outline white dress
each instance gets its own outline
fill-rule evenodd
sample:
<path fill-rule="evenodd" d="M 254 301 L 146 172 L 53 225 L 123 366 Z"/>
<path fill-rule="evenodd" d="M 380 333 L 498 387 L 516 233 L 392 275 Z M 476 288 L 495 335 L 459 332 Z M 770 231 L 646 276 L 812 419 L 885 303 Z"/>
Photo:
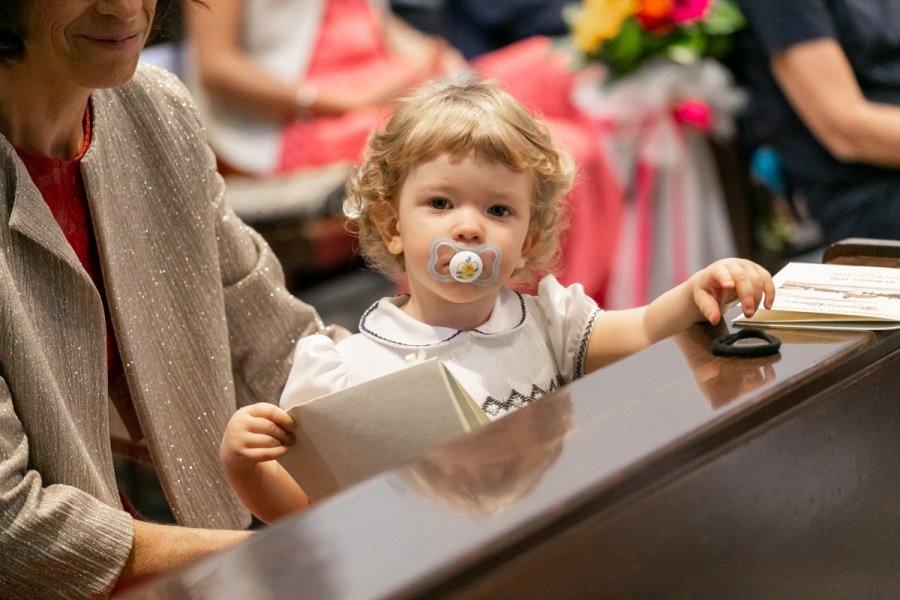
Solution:
<path fill-rule="evenodd" d="M 325 0 L 248 0 L 242 4 L 242 16 L 240 36 L 241 47 L 267 74 L 281 82 L 293 85 L 300 81 L 311 60 L 325 7 Z M 277 166 L 281 144 L 282 123 L 268 118 L 256 117 L 212 99 L 202 84 L 195 54 L 189 45 L 185 69 L 185 81 L 206 124 L 209 143 L 219 157 L 223 158 L 228 164 L 248 173 L 264 174 L 273 172 Z"/>
<path fill-rule="evenodd" d="M 279 402 L 285 408 L 396 371 L 408 365 L 408 358 L 439 358 L 493 420 L 531 402 L 582 375 L 592 324 L 600 310 L 579 284 L 564 287 L 551 275 L 540 281 L 538 296 L 525 295 L 506 289 L 501 290 L 489 319 L 477 328 L 465 331 L 427 325 L 410 317 L 400 307 L 406 302 L 407 296 L 383 298 L 371 306 L 360 319 L 359 332 L 337 343 L 322 335 L 306 336 L 296 344 L 291 372 Z"/>

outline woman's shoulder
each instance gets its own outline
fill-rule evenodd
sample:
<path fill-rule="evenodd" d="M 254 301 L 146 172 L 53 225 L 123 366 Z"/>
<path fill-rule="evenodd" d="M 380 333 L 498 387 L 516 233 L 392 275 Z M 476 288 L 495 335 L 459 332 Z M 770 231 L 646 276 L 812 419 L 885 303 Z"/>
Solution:
<path fill-rule="evenodd" d="M 181 80 L 173 73 L 158 66 L 146 63 L 139 63 L 132 77 L 126 83 L 110 88 L 94 90 L 93 95 L 103 97 L 137 98 L 148 97 L 154 97 L 176 99 L 190 99 L 189 94 Z"/>
<path fill-rule="evenodd" d="M 134 75 L 128 82 L 113 88 L 95 90 L 92 95 L 95 102 L 100 102 L 103 106 L 121 108 L 134 118 L 163 115 L 169 119 L 181 115 L 193 123 L 200 122 L 191 96 L 182 81 L 173 73 L 155 65 L 139 63 Z"/>
<path fill-rule="evenodd" d="M 172 72 L 162 67 L 148 63 L 140 62 L 137 67 L 133 76 L 129 83 L 131 84 L 151 87 L 164 86 L 173 86 L 184 89 L 184 86 L 178 76 Z"/>

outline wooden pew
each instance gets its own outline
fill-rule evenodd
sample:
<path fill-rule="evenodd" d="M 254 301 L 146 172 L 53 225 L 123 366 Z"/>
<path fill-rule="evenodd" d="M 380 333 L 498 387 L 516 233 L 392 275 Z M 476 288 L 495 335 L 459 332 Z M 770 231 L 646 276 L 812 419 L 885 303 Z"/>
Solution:
<path fill-rule="evenodd" d="M 578 381 L 504 419 L 427 454 L 407 467 L 376 477 L 308 511 L 265 528 L 245 543 L 133 591 L 133 598 L 577 598 L 718 597 L 723 598 L 896 597 L 900 586 L 900 332 L 827 332 L 780 330 L 781 354 L 756 358 L 722 358 L 710 353 L 711 341 L 728 329 L 699 326 Z"/>

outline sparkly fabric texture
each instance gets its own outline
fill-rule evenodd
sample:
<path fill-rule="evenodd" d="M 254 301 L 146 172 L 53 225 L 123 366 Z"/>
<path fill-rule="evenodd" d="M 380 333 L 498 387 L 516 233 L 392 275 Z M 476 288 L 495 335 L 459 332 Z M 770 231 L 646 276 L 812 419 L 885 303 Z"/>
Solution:
<path fill-rule="evenodd" d="M 55 159 L 30 154 L 19 148 L 15 149 L 25 165 L 32 180 L 43 197 L 73 250 L 103 297 L 104 291 L 100 264 L 90 218 L 90 212 L 84 190 L 79 164 L 90 143 L 90 109 L 86 107 L 84 119 L 84 142 L 79 154 L 71 159 Z M 114 382 L 121 372 L 121 366 L 107 310 L 106 318 L 107 330 L 107 368 L 110 380 Z"/>
<path fill-rule="evenodd" d="M 256 401 L 276 401 L 289 369 L 291 351 L 297 338 L 322 329 L 316 312 L 286 292 L 280 265 L 261 237 L 243 224 L 223 203 L 224 188 L 189 96 L 174 75 L 142 65 L 131 82 L 119 88 L 93 93 L 93 141 L 82 161 L 82 174 L 95 232 L 111 316 L 134 408 L 172 511 L 182 525 L 241 528 L 250 518 L 226 481 L 218 461 L 218 448 L 225 424 L 237 406 Z M 131 549 L 132 518 L 120 508 L 110 449 L 103 307 L 98 292 L 12 147 L 0 137 L 0 366 L 0 556 L 0 597 L 86 597 L 109 592 Z"/>

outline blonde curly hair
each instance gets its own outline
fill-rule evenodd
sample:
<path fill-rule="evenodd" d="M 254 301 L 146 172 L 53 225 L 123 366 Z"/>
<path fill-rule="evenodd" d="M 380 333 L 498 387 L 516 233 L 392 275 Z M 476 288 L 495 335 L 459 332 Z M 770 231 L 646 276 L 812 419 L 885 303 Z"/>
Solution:
<path fill-rule="evenodd" d="M 528 252 L 526 266 L 512 275 L 516 281 L 524 283 L 555 269 L 559 247 L 559 238 L 565 224 L 562 199 L 571 187 L 574 175 L 574 165 L 570 155 L 556 148 L 546 123 L 532 115 L 509 94 L 492 83 L 473 81 L 428 83 L 410 96 L 400 101 L 385 128 L 370 135 L 366 159 L 352 174 L 346 186 L 344 211 L 357 233 L 361 252 L 369 265 L 392 277 L 402 274 L 404 267 L 403 256 L 391 254 L 386 247 L 381 232 L 392 231 L 396 223 L 397 205 L 401 187 L 408 173 L 415 167 L 446 153 L 453 158 L 470 157 L 499 163 L 516 172 L 530 171 L 534 177 L 529 230 L 538 239 Z"/>

